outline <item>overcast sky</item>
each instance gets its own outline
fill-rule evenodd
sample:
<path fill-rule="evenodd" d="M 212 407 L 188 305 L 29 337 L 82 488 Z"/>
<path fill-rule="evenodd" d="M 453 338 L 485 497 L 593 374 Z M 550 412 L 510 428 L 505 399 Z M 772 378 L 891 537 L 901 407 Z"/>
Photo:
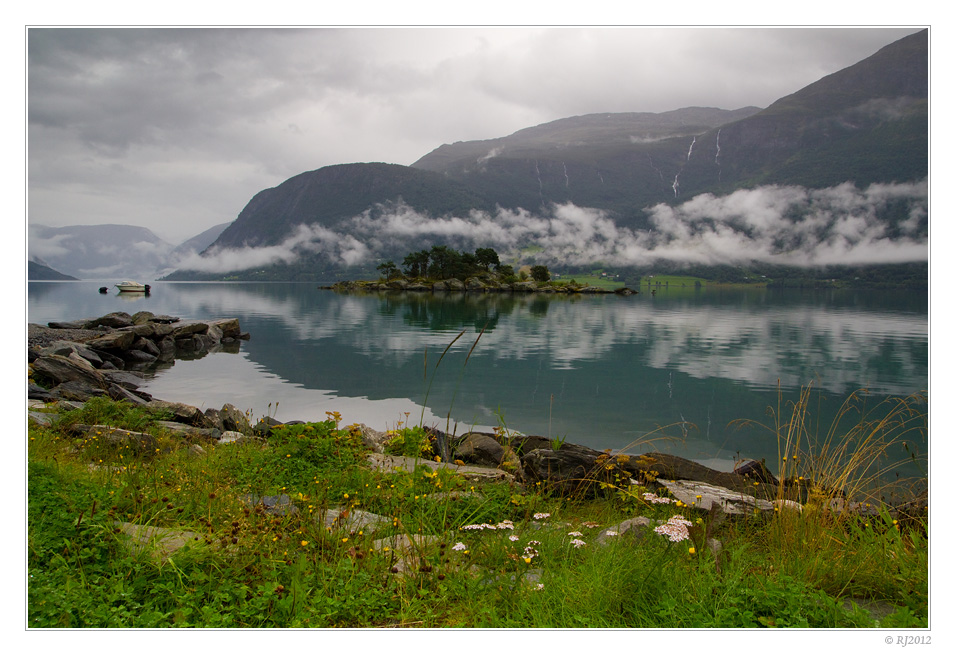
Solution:
<path fill-rule="evenodd" d="M 601 112 L 661 112 L 688 106 L 761 107 L 862 59 L 918 28 L 790 28 L 609 28 L 527 28 L 61 29 L 35 28 L 28 30 L 28 222 L 53 226 L 114 223 L 144 226 L 174 244 L 217 224 L 232 221 L 254 194 L 301 172 L 339 163 L 377 161 L 409 165 L 443 143 L 505 136 L 520 129 L 564 117 Z"/>

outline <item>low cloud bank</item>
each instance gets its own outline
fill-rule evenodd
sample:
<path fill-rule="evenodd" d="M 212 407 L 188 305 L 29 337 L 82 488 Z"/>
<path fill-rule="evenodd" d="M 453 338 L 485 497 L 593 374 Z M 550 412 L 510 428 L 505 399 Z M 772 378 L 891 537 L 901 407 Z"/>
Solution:
<path fill-rule="evenodd" d="M 568 204 L 554 205 L 546 215 L 520 210 L 499 209 L 495 214 L 473 211 L 466 216 L 430 218 L 403 204 L 375 208 L 333 227 L 300 225 L 279 245 L 233 249 L 211 249 L 202 255 L 192 254 L 175 263 L 176 268 L 216 273 L 292 263 L 305 253 L 323 254 L 333 265 L 346 266 L 374 263 L 397 252 L 408 252 L 439 243 L 465 249 L 492 247 L 504 255 L 534 245 L 536 262 L 580 265 L 599 261 L 611 266 L 639 266 L 662 260 L 709 264 L 755 261 L 788 265 L 856 264 L 925 261 L 928 257 L 928 183 L 875 184 L 861 190 L 849 183 L 825 189 L 809 189 L 793 186 L 765 186 L 720 197 L 705 193 L 677 206 L 661 204 L 645 209 L 651 226 L 648 231 L 618 227 L 607 212 Z"/>

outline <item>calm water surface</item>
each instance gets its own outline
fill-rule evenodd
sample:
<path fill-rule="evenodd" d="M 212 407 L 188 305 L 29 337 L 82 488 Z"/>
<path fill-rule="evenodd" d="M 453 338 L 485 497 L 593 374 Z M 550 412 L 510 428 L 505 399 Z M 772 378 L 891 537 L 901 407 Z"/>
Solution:
<path fill-rule="evenodd" d="M 235 353 L 214 353 L 194 361 L 180 361 L 151 375 L 144 389 L 158 398 L 217 408 L 228 401 L 259 416 L 270 414 L 281 420 L 318 420 L 337 410 L 346 423 L 362 422 L 383 430 L 405 420 L 462 429 L 503 425 L 515 431 L 557 437 L 598 448 L 668 451 L 728 470 L 736 457 L 777 459 L 776 439 L 763 429 L 730 425 L 740 418 L 772 423 L 767 408 L 796 398 L 800 386 L 813 385 L 814 414 L 827 426 L 848 394 L 867 387 L 870 408 L 884 396 L 903 396 L 928 389 L 928 306 L 926 293 L 825 290 L 673 290 L 624 298 L 615 296 L 575 297 L 534 295 L 396 294 L 343 295 L 318 289 L 315 283 L 154 283 L 150 297 L 96 293 L 105 281 L 28 284 L 28 321 L 36 323 L 98 316 L 108 312 L 145 310 L 188 318 L 236 317 L 252 338 Z M 464 331 L 437 366 L 439 356 Z M 647 446 L 648 438 L 669 438 Z"/>

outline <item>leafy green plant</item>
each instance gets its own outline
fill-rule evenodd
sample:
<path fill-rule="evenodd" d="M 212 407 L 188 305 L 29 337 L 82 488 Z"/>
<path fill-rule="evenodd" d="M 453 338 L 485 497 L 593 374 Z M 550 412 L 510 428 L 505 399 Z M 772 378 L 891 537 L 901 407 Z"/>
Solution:
<path fill-rule="evenodd" d="M 384 445 L 386 453 L 403 456 L 432 458 L 434 450 L 431 441 L 431 436 L 420 426 L 406 426 L 389 432 L 389 439 Z"/>
<path fill-rule="evenodd" d="M 63 412 L 55 422 L 56 427 L 62 430 L 78 424 L 100 424 L 135 431 L 145 431 L 154 425 L 156 421 L 172 419 L 172 413 L 165 410 L 148 409 L 132 405 L 126 401 L 116 401 L 106 397 L 93 397 L 80 408 Z"/>

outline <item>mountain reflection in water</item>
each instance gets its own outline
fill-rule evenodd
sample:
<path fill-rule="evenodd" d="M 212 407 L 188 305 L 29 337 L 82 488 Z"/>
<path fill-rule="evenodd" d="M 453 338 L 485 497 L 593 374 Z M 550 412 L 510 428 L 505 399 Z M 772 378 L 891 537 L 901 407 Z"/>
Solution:
<path fill-rule="evenodd" d="M 450 293 L 384 293 L 343 295 L 303 283 L 154 283 L 152 295 L 136 306 L 96 294 L 99 282 L 29 284 L 28 320 L 40 323 L 142 309 L 189 318 L 237 317 L 252 337 L 237 354 L 214 354 L 195 361 L 179 361 L 153 375 L 144 389 L 158 398 L 217 408 L 228 401 L 259 416 L 271 413 L 281 420 L 321 420 L 327 411 L 340 411 L 346 423 L 363 422 L 380 429 L 425 418 L 426 423 L 462 430 L 504 425 L 510 430 L 557 437 L 596 448 L 670 451 L 722 469 L 731 469 L 736 458 L 777 458 L 776 439 L 767 431 L 728 425 L 736 419 L 770 422 L 766 409 L 797 398 L 800 387 L 813 383 L 813 412 L 826 427 L 848 395 L 861 387 L 869 390 L 868 408 L 886 396 L 904 396 L 928 389 L 928 315 L 926 293 L 835 290 L 679 289 L 629 297 Z M 648 438 L 668 438 L 649 445 L 640 443 Z M 462 332 L 439 365 L 442 352 Z M 427 408 L 421 408 L 428 388 Z"/>

